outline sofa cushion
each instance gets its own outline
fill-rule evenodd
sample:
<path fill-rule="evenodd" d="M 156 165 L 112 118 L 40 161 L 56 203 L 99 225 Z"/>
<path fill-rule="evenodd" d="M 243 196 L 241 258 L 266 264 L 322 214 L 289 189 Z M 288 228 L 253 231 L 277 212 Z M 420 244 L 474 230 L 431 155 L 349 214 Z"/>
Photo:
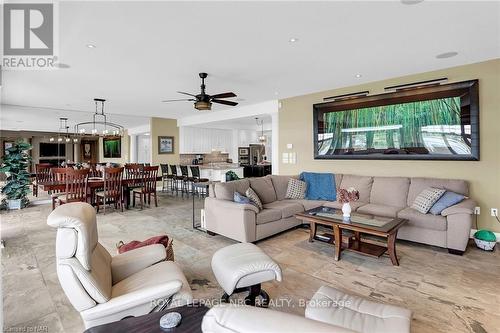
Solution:
<path fill-rule="evenodd" d="M 272 175 L 270 176 L 277 198 L 277 200 L 284 200 L 285 198 L 288 186 L 288 182 L 290 178 L 298 179 L 298 176 L 286 176 L 276 175 Z"/>
<path fill-rule="evenodd" d="M 266 177 L 250 178 L 250 187 L 256 192 L 260 199 L 264 204 L 276 201 L 277 199 L 276 193 L 270 176 L 264 176 Z"/>
<path fill-rule="evenodd" d="M 411 206 L 418 195 L 425 189 L 431 187 L 437 188 L 441 188 L 461 194 L 467 197 L 469 193 L 468 185 L 467 181 L 463 180 L 446 179 L 426 178 L 416 178 L 410 178 L 410 184 L 407 201 L 407 206 Z"/>
<path fill-rule="evenodd" d="M 282 218 L 282 213 L 280 209 L 275 209 L 265 208 L 256 214 L 256 224 L 263 224 L 279 220 Z"/>
<path fill-rule="evenodd" d="M 248 179 L 237 180 L 228 182 L 220 183 L 216 183 L 214 187 L 214 191 L 216 199 L 228 200 L 233 201 L 234 197 L 234 192 L 245 193 L 248 188 L 250 183 L 249 183 Z"/>
<path fill-rule="evenodd" d="M 373 178 L 369 176 L 348 175 L 344 174 L 342 177 L 340 188 L 347 189 L 353 187 L 359 191 L 360 196 L 359 201 L 367 203 L 369 202 L 371 189 L 372 188 Z"/>
<path fill-rule="evenodd" d="M 290 200 L 285 200 L 283 201 L 277 201 L 270 203 L 264 205 L 264 208 L 275 209 L 280 210 L 282 214 L 280 218 L 286 218 L 294 216 L 296 214 L 304 211 L 304 206 L 298 203 L 289 201 Z"/>
<path fill-rule="evenodd" d="M 447 222 L 445 217 L 438 215 L 427 214 L 423 214 L 412 208 L 408 207 L 398 212 L 397 217 L 410 220 L 405 225 L 441 231 L 447 231 Z"/>
<path fill-rule="evenodd" d="M 304 210 L 308 210 L 320 207 L 324 205 L 325 201 L 320 200 L 316 200 L 298 199 L 291 199 L 286 201 L 294 202 L 300 204 L 304 207 Z"/>
<path fill-rule="evenodd" d="M 326 202 L 324 202 L 323 206 L 337 209 L 341 209 L 343 204 L 337 201 L 332 202 L 328 201 Z M 357 201 L 350 203 L 352 210 L 352 211 L 356 211 L 358 208 L 367 204 L 366 202 Z"/>
<path fill-rule="evenodd" d="M 397 213 L 404 208 L 386 205 L 378 204 L 370 204 L 372 203 L 359 207 L 356 211 L 356 212 L 364 214 L 368 214 L 377 216 L 388 217 L 397 217 Z"/>
<path fill-rule="evenodd" d="M 374 177 L 372 187 L 370 194 L 370 203 L 372 204 L 385 205 L 395 207 L 399 207 L 403 208 L 407 206 L 406 201 L 409 189 L 410 179 L 405 177 Z"/>

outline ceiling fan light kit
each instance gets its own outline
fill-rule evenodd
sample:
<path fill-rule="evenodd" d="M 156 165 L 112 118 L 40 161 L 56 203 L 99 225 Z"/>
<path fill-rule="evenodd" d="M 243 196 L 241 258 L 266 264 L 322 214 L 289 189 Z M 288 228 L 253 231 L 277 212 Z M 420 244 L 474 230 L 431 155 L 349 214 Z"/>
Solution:
<path fill-rule="evenodd" d="M 178 93 L 186 95 L 191 96 L 191 98 L 181 99 L 177 99 L 165 100 L 161 102 L 166 102 L 189 101 L 194 102 L 194 108 L 200 111 L 204 111 L 211 110 L 212 103 L 216 103 L 225 105 L 234 106 L 239 104 L 236 102 L 225 100 L 223 99 L 228 98 L 237 97 L 237 95 L 232 92 L 223 93 L 212 95 L 207 95 L 205 89 L 206 89 L 205 80 L 209 74 L 203 72 L 198 74 L 201 79 L 201 92 L 197 95 L 185 92 L 178 91 Z"/>

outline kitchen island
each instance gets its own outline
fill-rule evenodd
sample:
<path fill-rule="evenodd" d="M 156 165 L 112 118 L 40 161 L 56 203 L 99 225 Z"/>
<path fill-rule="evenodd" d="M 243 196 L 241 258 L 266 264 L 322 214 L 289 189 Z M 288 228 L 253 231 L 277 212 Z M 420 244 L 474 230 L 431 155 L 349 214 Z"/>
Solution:
<path fill-rule="evenodd" d="M 237 164 L 233 163 L 210 163 L 208 164 L 198 165 L 200 172 L 200 177 L 209 179 L 211 181 L 215 181 L 226 182 L 226 173 L 229 171 L 234 171 L 239 178 L 244 178 L 243 172 L 243 168 Z"/>

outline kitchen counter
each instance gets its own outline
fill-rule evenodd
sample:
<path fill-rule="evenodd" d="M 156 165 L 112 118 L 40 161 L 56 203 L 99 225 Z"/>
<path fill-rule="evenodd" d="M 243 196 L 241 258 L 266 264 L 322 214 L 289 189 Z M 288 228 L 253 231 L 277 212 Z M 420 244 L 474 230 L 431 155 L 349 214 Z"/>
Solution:
<path fill-rule="evenodd" d="M 211 181 L 215 181 L 226 182 L 226 173 L 229 171 L 233 171 L 238 177 L 243 178 L 243 168 L 237 164 L 231 163 L 215 163 L 211 164 L 192 165 L 194 166 L 198 166 L 200 170 L 200 177 L 209 179 Z"/>

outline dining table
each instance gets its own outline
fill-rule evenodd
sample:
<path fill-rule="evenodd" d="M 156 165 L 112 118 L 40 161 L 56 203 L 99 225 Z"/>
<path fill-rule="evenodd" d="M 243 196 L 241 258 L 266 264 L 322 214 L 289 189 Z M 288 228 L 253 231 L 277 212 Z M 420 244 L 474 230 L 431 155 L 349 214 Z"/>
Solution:
<path fill-rule="evenodd" d="M 130 200 L 130 194 L 131 190 L 141 186 L 136 182 L 141 181 L 136 178 L 132 179 L 128 178 L 122 178 L 122 184 L 124 195 L 124 200 L 125 208 L 129 210 Z M 101 177 L 88 177 L 88 196 L 92 205 L 95 205 L 94 197 L 95 191 L 104 188 L 104 179 Z M 49 181 L 39 181 L 38 184 L 42 189 L 44 191 L 50 192 L 55 191 L 66 191 L 66 185 L 65 181 L 55 181 L 51 180 Z M 157 181 L 162 181 L 162 176 L 157 176 Z"/>

